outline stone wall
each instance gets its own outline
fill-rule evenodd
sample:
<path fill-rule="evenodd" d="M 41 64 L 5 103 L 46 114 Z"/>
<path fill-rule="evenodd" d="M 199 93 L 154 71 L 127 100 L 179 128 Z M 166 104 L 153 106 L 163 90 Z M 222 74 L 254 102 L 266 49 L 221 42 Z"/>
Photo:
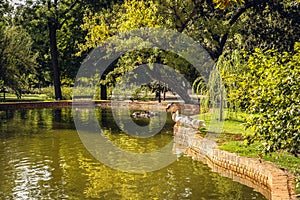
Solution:
<path fill-rule="evenodd" d="M 261 193 L 269 199 L 276 200 L 285 200 L 296 199 L 296 198 L 291 187 L 292 185 L 290 175 L 278 168 L 273 163 L 262 161 L 257 158 L 250 158 L 238 156 L 237 154 L 219 150 L 215 142 L 205 138 L 200 137 L 193 128 L 180 126 L 176 124 L 174 127 L 174 139 L 179 148 L 186 154 L 191 156 L 195 159 L 200 160 L 210 166 L 212 170 L 241 183 L 253 188 L 257 191 Z"/>

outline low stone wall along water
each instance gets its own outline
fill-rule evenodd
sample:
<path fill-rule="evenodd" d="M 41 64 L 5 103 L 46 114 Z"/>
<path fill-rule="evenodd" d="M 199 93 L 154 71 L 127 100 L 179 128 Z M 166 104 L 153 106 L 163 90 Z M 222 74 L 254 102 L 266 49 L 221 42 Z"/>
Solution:
<path fill-rule="evenodd" d="M 196 134 L 196 130 L 190 127 L 187 127 L 175 124 L 174 129 L 174 139 L 178 149 L 182 149 L 185 154 L 192 156 L 195 160 L 200 160 L 210 166 L 212 170 L 243 184 L 253 188 L 257 191 L 261 193 L 269 199 L 276 200 L 285 200 L 296 199 L 294 195 L 289 192 L 292 185 L 292 180 L 287 173 L 277 167 L 271 163 L 258 160 L 260 159 L 253 158 L 241 157 L 234 153 L 230 153 L 219 149 L 214 141 L 202 137 Z"/>

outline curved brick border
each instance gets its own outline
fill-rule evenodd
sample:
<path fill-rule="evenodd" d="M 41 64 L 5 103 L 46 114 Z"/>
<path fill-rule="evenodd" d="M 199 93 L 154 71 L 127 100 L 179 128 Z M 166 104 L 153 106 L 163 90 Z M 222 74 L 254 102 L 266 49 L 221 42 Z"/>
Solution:
<path fill-rule="evenodd" d="M 293 177 L 280 169 L 270 162 L 260 161 L 259 159 L 253 158 L 241 157 L 234 153 L 230 153 L 222 150 L 219 150 L 215 142 L 199 136 L 195 134 L 195 130 L 193 128 L 181 126 L 175 124 L 174 129 L 174 139 L 179 148 L 182 147 L 189 147 L 184 153 L 191 156 L 196 159 L 202 161 L 210 166 L 215 171 L 220 173 L 220 174 L 253 188 L 257 191 L 261 193 L 269 199 L 276 200 L 284 200 L 297 199 L 294 193 L 293 182 Z"/>

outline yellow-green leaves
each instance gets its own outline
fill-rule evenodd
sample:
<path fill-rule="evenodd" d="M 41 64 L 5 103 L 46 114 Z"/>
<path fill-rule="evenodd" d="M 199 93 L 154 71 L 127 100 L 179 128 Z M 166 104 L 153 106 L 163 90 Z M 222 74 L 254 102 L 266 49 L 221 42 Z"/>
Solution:
<path fill-rule="evenodd" d="M 111 36 L 121 32 L 123 32 L 143 27 L 160 27 L 164 24 L 164 20 L 162 16 L 158 12 L 158 5 L 151 1 L 126 0 L 123 4 L 118 4 L 114 5 L 112 9 L 104 9 L 99 13 L 93 14 L 87 13 L 84 18 L 84 23 L 81 27 L 88 32 L 86 38 L 85 44 L 81 44 L 79 45 L 81 52 L 82 52 L 95 47 L 102 43 Z"/>
<path fill-rule="evenodd" d="M 123 5 L 125 13 L 124 11 L 120 17 L 120 21 L 122 22 L 119 27 L 119 31 L 123 32 L 125 31 L 134 29 L 142 27 L 159 27 L 162 25 L 163 19 L 157 12 L 158 10 L 157 5 L 150 1 L 144 2 L 146 1 L 140 1 L 132 0 L 130 1 L 126 1 L 124 5 Z"/>
<path fill-rule="evenodd" d="M 244 2 L 244 0 L 213 0 L 213 3 L 217 6 L 215 6 L 216 8 L 225 9 L 229 7 L 232 3 L 236 3 L 243 4 Z"/>
<path fill-rule="evenodd" d="M 248 119 L 248 127 L 254 128 L 254 135 L 248 137 L 249 141 L 259 141 L 263 142 L 263 152 L 269 152 L 276 151 L 284 148 L 295 155 L 300 152 L 300 97 L 300 54 L 299 43 L 295 43 L 295 53 L 285 52 L 280 53 L 279 51 L 271 50 L 263 51 L 257 48 L 254 53 L 246 57 L 247 61 L 244 65 L 245 72 L 242 76 L 242 82 L 240 90 L 246 92 L 243 98 L 247 105 L 247 110 L 254 115 L 251 119 Z"/>
<path fill-rule="evenodd" d="M 247 136 L 245 143 L 260 142 L 262 148 L 261 150 L 265 152 L 271 152 L 283 149 L 297 155 L 300 151 L 300 65 L 300 43 L 296 42 L 294 46 L 294 52 L 280 52 L 274 49 L 262 50 L 256 47 L 252 53 L 243 51 L 235 51 L 229 56 L 225 57 L 222 55 L 219 59 L 217 65 L 221 71 L 223 80 L 226 86 L 228 96 L 226 100 L 230 103 L 230 108 L 237 110 L 241 109 L 248 112 L 246 127 L 252 130 L 253 134 Z"/>

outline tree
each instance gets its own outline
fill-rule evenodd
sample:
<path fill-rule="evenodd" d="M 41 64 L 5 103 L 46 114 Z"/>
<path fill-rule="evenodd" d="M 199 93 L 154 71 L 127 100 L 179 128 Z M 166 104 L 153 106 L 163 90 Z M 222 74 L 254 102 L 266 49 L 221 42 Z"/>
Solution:
<path fill-rule="evenodd" d="M 299 41 L 300 25 L 300 15 L 299 11 L 300 7 L 300 3 L 294 0 L 280 1 L 273 0 L 269 1 L 263 1 L 263 3 L 257 5 L 248 11 L 246 16 L 244 17 L 243 24 L 244 28 L 240 30 L 240 41 L 241 45 L 240 47 L 250 52 L 254 52 L 254 49 L 258 47 L 262 49 L 277 49 L 282 52 L 285 51 L 291 52 L 295 50 L 294 49 L 295 42 Z"/>
<path fill-rule="evenodd" d="M 86 32 L 81 29 L 80 27 L 83 22 L 83 15 L 87 10 L 91 12 L 99 11 L 103 8 L 107 8 L 116 1 L 109 1 L 103 0 L 99 1 L 95 0 L 89 0 L 85 1 L 81 0 L 69 0 L 65 1 L 59 0 L 39 0 L 31 1 L 27 0 L 24 4 L 17 6 L 14 16 L 14 23 L 23 26 L 30 34 L 34 41 L 33 48 L 41 53 L 40 54 L 37 60 L 39 65 L 38 71 L 39 85 L 44 86 L 54 83 L 56 99 L 61 99 L 60 84 L 71 86 L 82 61 L 86 54 L 84 53 L 79 57 L 74 54 L 78 52 L 78 44 L 83 42 Z"/>
<path fill-rule="evenodd" d="M 59 55 L 58 53 L 57 42 L 57 32 L 64 24 L 67 20 L 68 15 L 69 13 L 75 6 L 78 2 L 79 1 L 75 0 L 72 2 L 65 3 L 61 1 L 55 0 L 52 2 L 51 0 L 47 0 L 47 16 L 46 16 L 48 27 L 50 48 L 51 56 L 53 71 L 54 84 L 55 94 L 56 99 L 58 100 L 62 99 L 61 88 L 61 84 L 58 59 Z M 59 5 L 60 2 L 60 7 Z"/>
<path fill-rule="evenodd" d="M 32 52 L 31 48 L 32 44 L 32 40 L 26 31 L 22 27 L 16 26 L 9 27 L 5 26 L 0 21 L 0 36 L 1 40 L 0 45 L 0 82 L 2 82 L 3 86 L 6 86 L 10 88 L 14 91 L 18 98 L 21 98 L 22 90 L 30 88 L 30 82 L 34 81 L 36 60 L 37 54 Z"/>
<path fill-rule="evenodd" d="M 201 36 L 206 40 L 198 40 L 206 47 L 206 48 L 215 59 L 218 67 L 222 74 L 222 78 L 224 78 L 229 101 L 231 108 L 236 109 L 243 108 L 245 101 L 242 100 L 236 97 L 237 84 L 239 81 L 239 75 L 243 70 L 239 63 L 239 52 L 241 48 L 252 53 L 257 46 L 266 49 L 274 48 L 283 51 L 293 51 L 295 41 L 299 41 L 300 26 L 299 5 L 296 1 L 246 1 L 244 2 L 239 2 L 240 4 L 237 9 L 233 9 L 228 5 L 222 7 L 223 11 L 224 12 L 208 18 L 217 25 L 212 26 L 205 21 L 201 23 L 206 26 L 199 26 L 211 34 Z M 217 3 L 227 3 L 230 1 L 213 1 Z M 199 88 L 201 83 L 197 82 Z M 211 41 L 208 43 L 203 41 Z"/>
<path fill-rule="evenodd" d="M 85 23 L 82 25 L 83 30 L 87 31 L 86 42 L 80 45 L 81 52 L 85 52 L 98 46 L 111 36 L 117 33 L 146 26 L 147 27 L 160 27 L 163 23 L 162 18 L 157 13 L 157 6 L 151 1 L 147 2 L 143 1 L 134 1 L 127 1 L 123 4 L 116 4 L 111 8 L 103 10 L 99 13 L 88 13 L 84 19 Z M 117 78 L 121 75 L 141 64 L 146 63 L 146 61 L 154 60 L 157 53 L 153 54 L 146 50 L 143 52 L 128 52 L 123 56 L 107 70 L 101 78 L 100 84 L 101 86 L 101 99 L 107 99 L 106 87 L 115 83 Z"/>
<path fill-rule="evenodd" d="M 158 12 L 164 19 L 168 19 L 171 28 L 174 28 L 180 32 L 184 32 L 197 41 L 207 50 L 215 61 L 222 55 L 224 51 L 228 51 L 242 48 L 251 51 L 258 46 L 262 48 L 274 48 L 287 51 L 292 50 L 294 44 L 297 39 L 299 31 L 300 18 L 299 9 L 300 4 L 293 0 L 282 1 L 274 0 L 259 0 L 229 1 L 217 0 L 213 1 L 201 0 L 185 0 L 181 1 L 161 0 L 157 0 L 160 9 Z M 225 9 L 218 9 L 218 4 L 231 2 Z M 237 2 L 234 7 L 232 3 Z"/>
<path fill-rule="evenodd" d="M 38 60 L 42 69 L 40 71 L 43 75 L 51 61 L 53 82 L 55 91 L 55 99 L 62 99 L 61 88 L 60 72 L 59 63 L 59 56 L 57 34 L 58 32 L 70 17 L 70 13 L 69 12 L 73 9 L 77 2 L 77 0 L 64 2 L 57 0 L 52 1 L 50 0 L 38 0 L 36 1 L 28 1 L 23 5 L 17 7 L 16 14 L 14 18 L 15 23 L 19 24 L 28 30 L 33 37 L 35 41 L 35 48 L 41 52 L 41 55 Z"/>
<path fill-rule="evenodd" d="M 256 0 L 240 1 L 213 1 L 215 4 L 210 1 L 196 0 L 172 1 L 166 0 L 156 0 L 152 1 L 142 1 L 138 3 L 135 1 L 127 1 L 122 5 L 118 5 L 111 10 L 103 11 L 99 14 L 87 17 L 86 22 L 83 27 L 88 31 L 88 35 L 86 43 L 80 47 L 81 49 L 95 47 L 116 33 L 144 26 L 157 27 L 164 27 L 174 29 L 187 34 L 196 40 L 209 52 L 211 56 L 217 63 L 218 68 L 225 76 L 223 65 L 224 59 L 219 60 L 220 57 L 230 57 L 232 50 L 239 49 L 244 49 L 251 52 L 258 46 L 265 48 L 272 48 L 289 51 L 293 49 L 293 45 L 299 35 L 300 18 L 298 11 L 300 6 L 292 0 L 282 2 L 277 0 L 265 1 Z M 106 86 L 109 82 L 113 85 L 116 79 L 114 78 L 108 81 L 109 77 L 116 77 L 138 65 L 150 60 L 156 61 L 164 59 L 150 59 L 140 54 L 134 52 L 122 57 L 113 70 L 103 77 L 106 81 L 102 81 L 102 86 Z M 185 64 L 179 64 L 179 71 L 184 72 L 190 78 L 191 70 L 192 66 Z M 176 67 L 178 61 L 170 56 L 165 56 L 163 64 L 172 64 L 172 60 Z M 231 85 L 232 93 L 226 92 L 229 96 L 233 97 L 235 87 L 233 83 L 229 83 L 227 78 L 227 86 Z M 224 92 L 220 88 L 220 101 L 222 111 Z M 237 103 L 232 100 L 230 106 L 237 108 Z M 231 72 L 235 74 L 239 73 L 236 66 Z M 198 81 L 197 77 L 192 77 L 191 82 Z M 236 7 L 230 6 L 234 2 L 238 4 Z M 149 13 L 155 14 L 151 19 Z M 151 56 L 162 56 L 162 53 Z"/>
<path fill-rule="evenodd" d="M 115 5 L 112 9 L 104 10 L 99 13 L 90 15 L 86 15 L 83 29 L 88 31 L 85 43 L 80 46 L 81 50 L 85 50 L 96 47 L 108 38 L 117 33 L 145 26 L 152 27 L 163 27 L 177 30 L 185 33 L 200 43 L 210 54 L 216 62 L 225 50 L 230 53 L 230 49 L 243 48 L 252 51 L 254 47 L 263 44 L 267 47 L 271 45 L 277 48 L 290 49 L 291 45 L 297 36 L 299 24 L 297 20 L 291 19 L 291 16 L 297 16 L 298 14 L 294 12 L 298 8 L 298 4 L 293 4 L 291 0 L 282 3 L 275 0 L 269 1 L 230 1 L 231 2 L 237 2 L 239 6 L 223 6 L 224 9 L 217 9 L 220 3 L 227 4 L 229 1 L 215 1 L 215 5 L 210 1 L 196 0 L 173 1 L 169 0 L 139 1 L 128 1 L 121 5 Z M 266 36 L 263 30 L 266 24 L 274 23 L 273 19 L 277 19 L 275 25 L 284 31 L 275 34 L 271 37 Z M 292 41 L 280 46 L 280 42 L 274 41 L 274 37 L 283 38 L 279 41 Z M 289 34 L 284 37 L 278 37 L 286 34 L 283 32 L 289 28 Z M 248 42 L 248 38 L 255 38 L 253 43 Z M 250 26 L 253 30 L 252 33 L 247 31 Z M 278 15 L 278 10 L 282 10 L 282 15 Z M 263 24 L 259 19 L 263 17 Z M 252 20 L 253 16 L 258 19 Z M 288 14 L 286 17 L 283 13 Z M 294 26 L 290 27 L 291 23 Z"/>

